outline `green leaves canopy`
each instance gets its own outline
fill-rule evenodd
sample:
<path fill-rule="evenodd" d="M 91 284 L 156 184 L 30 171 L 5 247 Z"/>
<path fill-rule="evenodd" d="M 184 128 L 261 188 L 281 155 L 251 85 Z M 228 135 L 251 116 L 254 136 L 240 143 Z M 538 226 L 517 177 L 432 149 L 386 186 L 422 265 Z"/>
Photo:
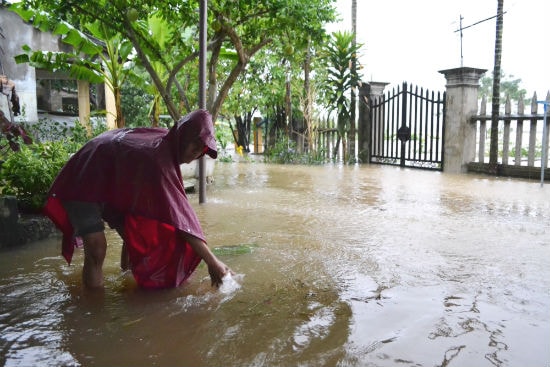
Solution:
<path fill-rule="evenodd" d="M 94 1 L 70 0 L 28 0 L 21 3 L 23 9 L 30 8 L 48 10 L 59 19 L 77 27 L 97 21 L 103 24 L 109 29 L 119 33 L 133 45 L 141 65 L 146 69 L 172 117 L 177 119 L 182 113 L 176 106 L 175 99 L 181 102 L 187 99 L 184 88 L 178 88 L 178 82 L 183 85 L 190 72 L 189 66 L 196 68 L 198 53 L 198 0 L 136 0 L 131 2 L 124 0 L 98 0 Z M 239 75 L 244 72 L 251 58 L 261 49 L 271 44 L 293 44 L 295 49 L 304 44 L 308 37 L 322 39 L 324 23 L 334 20 L 333 0 L 312 0 L 305 2 L 301 0 L 212 0 L 208 2 L 209 44 L 207 107 L 215 117 Z M 153 37 L 145 21 L 153 14 L 163 20 L 165 25 L 174 27 L 175 31 L 170 36 L 168 43 L 160 43 Z M 218 70 L 218 62 L 224 49 L 234 51 L 237 57 L 222 70 Z M 169 77 L 164 81 L 152 65 L 155 61 L 165 66 Z M 127 16 L 131 8 L 132 17 Z M 136 11 L 138 16 L 134 22 Z"/>

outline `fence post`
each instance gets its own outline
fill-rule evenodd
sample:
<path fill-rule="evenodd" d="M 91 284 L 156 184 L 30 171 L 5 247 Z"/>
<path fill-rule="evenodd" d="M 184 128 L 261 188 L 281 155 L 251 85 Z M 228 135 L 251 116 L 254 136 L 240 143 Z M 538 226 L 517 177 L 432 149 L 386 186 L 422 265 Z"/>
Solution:
<path fill-rule="evenodd" d="M 361 163 L 368 163 L 370 160 L 371 134 L 370 133 L 371 129 L 370 108 L 371 104 L 370 97 L 370 84 L 366 83 L 360 83 L 359 87 L 358 116 L 357 136 L 358 142 L 358 161 Z"/>
<path fill-rule="evenodd" d="M 477 114 L 479 81 L 487 70 L 468 67 L 462 67 L 458 68 L 450 69 L 438 71 L 446 77 L 446 112 L 445 116 L 444 159 L 444 172 L 451 173 L 463 173 L 467 172 L 467 165 L 475 158 L 476 136 L 476 132 L 475 125 L 470 122 L 471 117 Z"/>
<path fill-rule="evenodd" d="M 372 144 L 373 138 L 371 133 L 372 131 L 372 123 L 370 107 L 373 100 L 383 96 L 385 87 L 390 83 L 382 82 L 362 82 L 359 91 L 359 105 L 358 128 L 358 157 L 360 163 L 370 163 L 370 159 L 372 148 Z"/>

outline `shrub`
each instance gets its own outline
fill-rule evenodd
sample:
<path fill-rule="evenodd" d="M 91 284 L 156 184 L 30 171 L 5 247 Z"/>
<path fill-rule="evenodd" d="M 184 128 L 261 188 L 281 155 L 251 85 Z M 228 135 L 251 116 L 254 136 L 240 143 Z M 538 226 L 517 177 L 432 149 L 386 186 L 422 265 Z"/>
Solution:
<path fill-rule="evenodd" d="M 322 164 L 327 163 L 323 151 L 300 153 L 296 151 L 296 143 L 283 134 L 278 134 L 277 138 L 273 147 L 270 148 L 265 154 L 265 161 L 268 163 L 291 164 L 304 164 L 309 165 Z"/>
<path fill-rule="evenodd" d="M 76 121 L 71 125 L 58 122 L 41 120 L 39 123 L 25 126 L 25 130 L 35 138 L 34 143 L 26 145 L 18 144 L 19 150 L 14 151 L 8 150 L 0 151 L 0 195 L 11 195 L 16 196 L 21 212 L 37 212 L 45 202 L 48 191 L 58 173 L 72 154 L 79 150 L 89 139 L 86 128 Z M 106 127 L 104 123 L 98 120 L 92 127 L 92 136 L 96 136 L 105 131 Z M 18 139 L 23 139 L 23 136 L 17 136 Z"/>
<path fill-rule="evenodd" d="M 71 123 L 57 121 L 44 118 L 37 123 L 29 124 L 25 125 L 25 129 L 33 136 L 35 141 L 39 142 L 56 141 L 64 141 L 69 152 L 74 152 L 89 140 L 88 133 L 85 127 L 76 120 Z M 107 130 L 105 121 L 100 119 L 95 119 L 91 129 L 91 135 L 96 136 Z"/>
<path fill-rule="evenodd" d="M 69 154 L 63 142 L 49 142 L 29 145 L 23 145 L 19 151 L 9 153 L 0 168 L 0 194 L 5 195 L 13 195 L 17 197 L 19 207 L 24 212 L 28 211 L 35 212 L 41 208 L 45 202 L 47 193 L 57 174 L 69 158 Z"/>

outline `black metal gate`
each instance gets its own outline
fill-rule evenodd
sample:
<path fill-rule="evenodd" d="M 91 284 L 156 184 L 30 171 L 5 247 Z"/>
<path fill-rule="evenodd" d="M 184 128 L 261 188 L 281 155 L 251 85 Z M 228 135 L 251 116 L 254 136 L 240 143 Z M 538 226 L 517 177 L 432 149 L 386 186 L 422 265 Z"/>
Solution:
<path fill-rule="evenodd" d="M 408 87 L 407 83 L 403 83 L 401 88 L 395 89 L 372 101 L 371 110 L 371 146 L 370 163 L 388 164 L 437 170 L 443 170 L 444 129 L 445 121 L 445 105 L 446 93 L 437 92 L 437 96 L 434 92 L 417 88 Z"/>

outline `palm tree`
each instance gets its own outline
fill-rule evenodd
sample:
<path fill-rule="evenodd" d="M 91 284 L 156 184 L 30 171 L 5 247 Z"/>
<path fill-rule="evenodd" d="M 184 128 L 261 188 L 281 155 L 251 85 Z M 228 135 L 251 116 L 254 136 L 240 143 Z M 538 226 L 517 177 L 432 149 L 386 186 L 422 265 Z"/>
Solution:
<path fill-rule="evenodd" d="M 497 173 L 498 148 L 498 131 L 499 113 L 500 91 L 501 66 L 502 46 L 503 13 L 503 0 L 498 0 L 496 27 L 495 53 L 494 58 L 493 81 L 492 107 L 490 137 L 490 148 L 489 163 L 491 172 L 495 174 Z"/>

